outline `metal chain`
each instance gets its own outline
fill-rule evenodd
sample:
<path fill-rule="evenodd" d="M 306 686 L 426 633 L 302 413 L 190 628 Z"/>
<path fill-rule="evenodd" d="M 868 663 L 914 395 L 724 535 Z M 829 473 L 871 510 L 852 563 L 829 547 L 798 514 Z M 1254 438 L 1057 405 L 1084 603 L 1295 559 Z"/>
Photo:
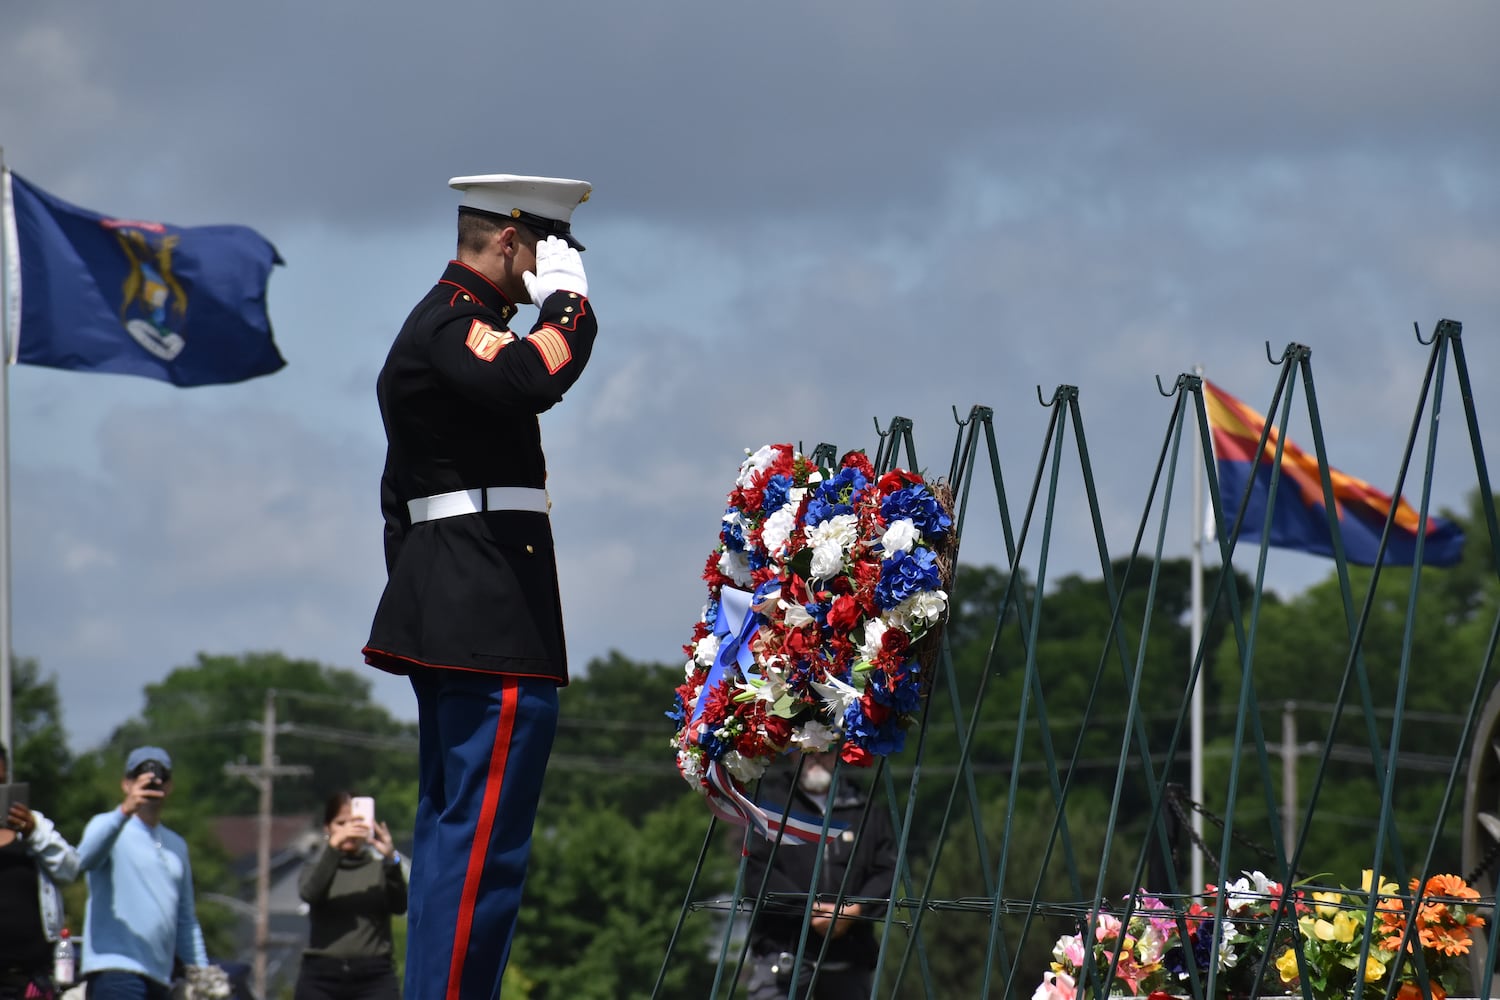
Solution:
<path fill-rule="evenodd" d="M 1203 816 L 1222 831 L 1225 827 L 1224 821 L 1202 805 L 1189 797 L 1181 785 L 1169 784 L 1167 788 L 1168 800 L 1184 825 L 1195 844 L 1204 854 L 1211 867 L 1217 869 L 1220 863 L 1193 829 L 1182 809 L 1184 805 Z M 1284 861 L 1279 856 L 1234 831 L 1229 831 L 1232 840 L 1254 852 L 1271 865 L 1279 866 Z M 1299 879 L 1307 878 L 1306 872 L 1294 871 L 1294 876 Z"/>
<path fill-rule="evenodd" d="M 1487 874 L 1493 867 L 1497 859 L 1500 859 L 1500 841 L 1493 842 L 1475 868 L 1464 880 L 1472 887 L 1476 880 Z"/>

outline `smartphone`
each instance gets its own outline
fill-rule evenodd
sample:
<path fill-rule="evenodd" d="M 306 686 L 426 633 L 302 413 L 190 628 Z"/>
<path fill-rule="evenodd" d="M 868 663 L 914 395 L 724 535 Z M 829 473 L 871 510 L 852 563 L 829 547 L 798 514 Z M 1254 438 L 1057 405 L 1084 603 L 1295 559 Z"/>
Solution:
<path fill-rule="evenodd" d="M 29 800 L 29 783 L 12 783 L 10 784 L 0 784 L 0 826 L 4 826 L 5 818 L 9 814 L 10 806 L 14 803 L 26 804 Z"/>
<path fill-rule="evenodd" d="M 350 801 L 351 817 L 357 821 L 362 822 L 369 830 L 373 831 L 375 827 L 375 803 L 373 797 L 363 796 L 353 796 Z"/>

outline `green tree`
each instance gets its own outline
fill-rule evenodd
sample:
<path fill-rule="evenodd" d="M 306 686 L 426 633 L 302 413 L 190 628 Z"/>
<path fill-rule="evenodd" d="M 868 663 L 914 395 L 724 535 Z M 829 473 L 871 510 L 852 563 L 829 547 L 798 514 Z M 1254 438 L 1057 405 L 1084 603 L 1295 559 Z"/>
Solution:
<path fill-rule="evenodd" d="M 621 1000 L 650 997 L 680 913 L 708 825 L 708 813 L 697 797 L 685 789 L 675 800 L 635 822 L 618 810 L 573 803 L 551 812 L 537 827 L 513 960 L 533 982 L 529 996 L 541 1000 Z M 663 988 L 666 996 L 703 996 L 712 982 L 714 964 L 707 958 L 710 938 L 721 926 L 710 911 L 690 913 L 674 949 Z M 730 885 L 729 856 L 723 851 L 711 851 L 695 888 L 695 898 L 714 896 Z"/>
<path fill-rule="evenodd" d="M 31 787 L 31 805 L 50 817 L 57 817 L 62 791 L 72 761 L 62 717 L 61 701 L 54 676 L 42 679 L 37 661 L 27 658 L 18 658 L 11 663 L 12 737 L 15 745 L 9 748 L 11 780 L 27 782 Z"/>

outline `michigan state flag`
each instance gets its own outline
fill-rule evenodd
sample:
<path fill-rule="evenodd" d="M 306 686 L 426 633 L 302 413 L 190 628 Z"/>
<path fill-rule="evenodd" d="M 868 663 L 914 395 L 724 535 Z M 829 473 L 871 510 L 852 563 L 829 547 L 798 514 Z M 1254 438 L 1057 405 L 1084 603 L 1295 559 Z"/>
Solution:
<path fill-rule="evenodd" d="M 0 236 L 11 301 L 3 303 L 12 359 L 18 363 L 74 370 L 141 375 L 185 386 L 236 382 L 277 371 L 286 364 L 273 341 L 266 301 L 267 285 L 272 266 L 283 263 L 272 244 L 250 228 L 230 225 L 181 227 L 155 222 L 109 217 L 74 206 L 5 171 L 0 177 Z"/>

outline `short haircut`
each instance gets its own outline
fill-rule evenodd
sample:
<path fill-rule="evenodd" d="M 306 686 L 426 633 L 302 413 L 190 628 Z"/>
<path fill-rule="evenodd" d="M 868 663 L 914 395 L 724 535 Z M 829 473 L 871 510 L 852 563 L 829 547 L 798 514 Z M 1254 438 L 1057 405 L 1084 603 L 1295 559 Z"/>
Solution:
<path fill-rule="evenodd" d="M 457 250 L 458 254 L 482 252 L 494 235 L 509 227 L 514 227 L 522 240 L 534 247 L 538 239 L 536 234 L 518 220 L 508 219 L 482 211 L 460 208 L 458 213 Z"/>

